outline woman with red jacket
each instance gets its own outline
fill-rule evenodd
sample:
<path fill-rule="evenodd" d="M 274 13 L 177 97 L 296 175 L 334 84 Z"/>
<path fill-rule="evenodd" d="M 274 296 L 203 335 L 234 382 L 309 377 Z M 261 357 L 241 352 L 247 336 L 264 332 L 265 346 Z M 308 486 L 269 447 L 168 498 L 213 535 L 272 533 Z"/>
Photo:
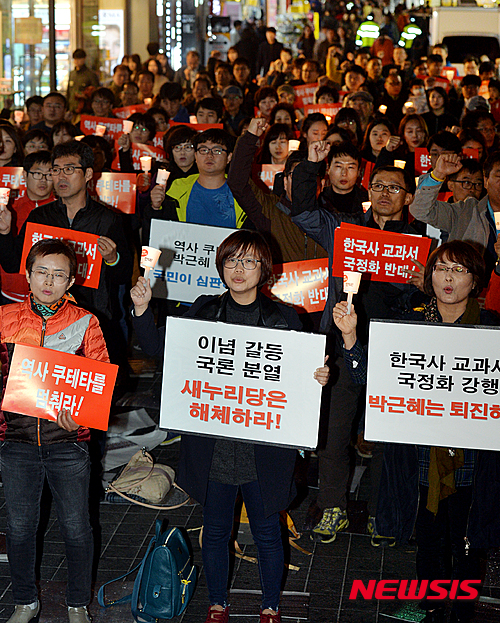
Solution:
<path fill-rule="evenodd" d="M 88 510 L 90 464 L 87 443 L 90 437 L 90 430 L 74 421 L 69 410 L 62 408 L 54 421 L 3 411 L 0 415 L 0 461 L 7 515 L 7 546 L 15 610 L 8 623 L 26 623 L 38 619 L 40 608 L 36 584 L 35 569 L 36 534 L 39 521 L 41 493 L 46 476 L 51 489 L 66 550 L 68 577 L 66 597 L 69 623 L 90 623 L 87 607 L 91 597 L 91 575 L 93 552 L 93 541 Z M 2 383 L 4 388 L 15 343 L 41 346 L 106 362 L 110 361 L 102 333 L 95 316 L 71 303 L 72 297 L 66 293 L 75 281 L 77 261 L 73 248 L 59 239 L 43 239 L 33 246 L 26 260 L 26 276 L 31 294 L 24 302 L 0 306 L 0 352 Z"/>

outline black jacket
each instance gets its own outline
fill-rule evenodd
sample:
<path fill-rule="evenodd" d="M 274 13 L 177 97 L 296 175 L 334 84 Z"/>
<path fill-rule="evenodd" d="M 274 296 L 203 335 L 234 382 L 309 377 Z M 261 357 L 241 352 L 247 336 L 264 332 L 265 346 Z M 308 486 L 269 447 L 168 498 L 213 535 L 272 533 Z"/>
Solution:
<path fill-rule="evenodd" d="M 254 443 L 255 459 L 258 479 L 264 504 L 265 515 L 269 516 L 286 508 L 294 497 L 293 473 L 296 455 L 296 451 L 292 449 Z M 177 480 L 180 486 L 202 505 L 205 503 L 213 452 L 216 438 L 191 435 L 182 433 L 180 459 Z M 260 326 L 282 329 L 301 330 L 301 324 L 297 314 L 293 308 L 272 301 L 259 292 L 258 297 L 260 308 Z M 159 356 L 163 355 L 164 329 L 158 330 L 155 325 L 153 314 L 149 308 L 141 317 L 133 317 L 133 325 L 142 348 L 148 356 Z M 220 296 L 200 296 L 184 316 L 224 322 L 226 317 L 226 306 L 230 294 L 227 292 Z"/>

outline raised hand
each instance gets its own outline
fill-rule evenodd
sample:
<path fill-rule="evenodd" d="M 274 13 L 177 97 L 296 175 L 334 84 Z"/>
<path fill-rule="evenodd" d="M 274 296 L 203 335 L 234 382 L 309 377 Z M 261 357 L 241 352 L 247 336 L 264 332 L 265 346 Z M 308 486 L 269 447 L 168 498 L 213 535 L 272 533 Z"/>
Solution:
<path fill-rule="evenodd" d="M 140 276 L 135 286 L 131 289 L 130 293 L 131 299 L 134 305 L 134 312 L 137 317 L 142 315 L 146 310 L 152 297 L 152 291 L 148 280 L 141 276 Z"/>
<path fill-rule="evenodd" d="M 386 150 L 390 152 L 394 151 L 400 146 L 401 142 L 401 138 L 398 136 L 390 136 L 386 144 Z"/>
<path fill-rule="evenodd" d="M 264 133 L 268 126 L 267 121 L 263 118 L 253 118 L 250 122 L 247 130 L 249 133 L 259 137 Z"/>
<path fill-rule="evenodd" d="M 330 150 L 330 146 L 328 142 L 324 141 L 316 141 L 309 144 L 308 155 L 308 160 L 312 162 L 320 162 L 324 160 L 327 156 Z"/>
<path fill-rule="evenodd" d="M 435 167 L 433 171 L 434 176 L 439 179 L 443 180 L 447 177 L 456 173 L 462 168 L 461 160 L 461 156 L 456 154 L 441 154 L 438 159 Z"/>

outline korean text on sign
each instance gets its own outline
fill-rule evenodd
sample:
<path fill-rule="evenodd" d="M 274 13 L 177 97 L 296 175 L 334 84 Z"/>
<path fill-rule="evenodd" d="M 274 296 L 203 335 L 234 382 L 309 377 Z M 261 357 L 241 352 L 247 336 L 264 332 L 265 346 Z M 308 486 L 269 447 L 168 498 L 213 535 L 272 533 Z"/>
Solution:
<path fill-rule="evenodd" d="M 314 385 L 313 371 L 321 364 L 324 350 L 324 336 L 183 318 L 169 317 L 167 325 L 160 426 L 174 430 L 267 443 L 303 447 L 314 447 L 317 442 L 317 428 L 319 421 L 319 401 L 321 390 L 319 384 Z"/>
<path fill-rule="evenodd" d="M 318 311 L 323 311 L 328 295 L 328 258 L 309 260 L 299 262 L 292 262 L 273 266 L 273 275 L 268 283 L 263 290 L 274 299 L 294 306 L 298 313 Z"/>
<path fill-rule="evenodd" d="M 77 259 L 77 272 L 75 276 L 75 284 L 82 285 L 92 288 L 97 288 L 99 285 L 102 261 L 102 257 L 97 247 L 99 236 L 82 232 L 76 230 L 60 228 L 28 222 L 26 226 L 26 231 L 23 248 L 20 272 L 24 274 L 27 255 L 34 244 L 40 240 L 47 238 L 54 238 L 61 239 L 71 244 L 74 248 Z"/>
<path fill-rule="evenodd" d="M 110 405 L 118 367 L 114 365 L 42 347 L 16 344 L 10 368 L 2 409 L 8 411 L 55 421 L 61 409 L 68 409 L 72 417 L 78 424 L 107 431 Z"/>
<path fill-rule="evenodd" d="M 334 276 L 342 276 L 344 271 L 370 273 L 372 280 L 398 283 L 404 283 L 409 279 L 408 270 L 415 270 L 414 258 L 425 265 L 431 242 L 430 238 L 402 234 L 390 233 L 370 228 L 342 223 L 340 227 L 336 229 L 335 234 L 333 272 Z"/>
<path fill-rule="evenodd" d="M 90 194 L 95 198 L 107 205 L 111 206 L 117 210 L 126 214 L 134 214 L 136 205 L 136 183 L 137 175 L 132 173 L 101 172 L 103 173 L 95 173 L 93 178 L 89 183 L 87 188 Z"/>
<path fill-rule="evenodd" d="M 500 449 L 498 430 L 500 415 L 500 358 L 497 347 L 500 334 L 498 327 L 469 327 L 465 325 L 371 321 L 370 327 L 368 360 L 367 415 L 366 434 L 368 439 L 456 448 L 481 448 L 495 450 Z"/>

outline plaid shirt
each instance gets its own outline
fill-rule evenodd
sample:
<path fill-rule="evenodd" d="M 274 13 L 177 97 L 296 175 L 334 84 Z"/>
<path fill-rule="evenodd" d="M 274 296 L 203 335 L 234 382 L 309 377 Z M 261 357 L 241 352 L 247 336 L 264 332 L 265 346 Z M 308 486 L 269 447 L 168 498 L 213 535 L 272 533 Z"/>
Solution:
<path fill-rule="evenodd" d="M 367 380 L 367 355 L 365 350 L 358 340 L 350 350 L 348 350 L 343 347 L 343 352 L 344 360 L 353 380 L 357 384 L 366 384 Z"/>
<path fill-rule="evenodd" d="M 464 449 L 464 465 L 454 472 L 455 482 L 455 486 L 471 486 L 473 483 L 473 475 L 475 463 L 477 456 L 477 450 Z M 428 475 L 430 460 L 430 446 L 417 446 L 418 451 L 419 471 L 419 484 L 427 487 L 429 486 Z"/>

